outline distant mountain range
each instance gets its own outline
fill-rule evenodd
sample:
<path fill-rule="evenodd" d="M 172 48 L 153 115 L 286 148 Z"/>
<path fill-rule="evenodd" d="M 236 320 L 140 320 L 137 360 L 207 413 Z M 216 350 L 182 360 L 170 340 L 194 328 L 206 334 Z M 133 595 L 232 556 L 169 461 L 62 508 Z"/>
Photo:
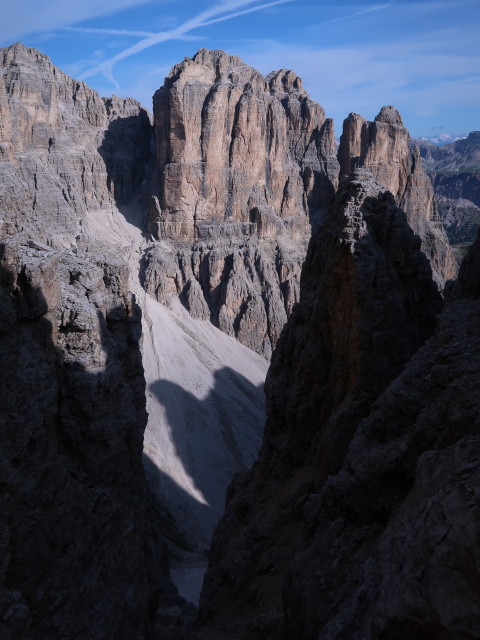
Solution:
<path fill-rule="evenodd" d="M 429 171 L 440 173 L 480 172 L 480 131 L 473 131 L 465 138 L 444 145 L 438 146 L 431 142 L 421 139 L 415 141 L 420 147 L 425 169 Z"/>
<path fill-rule="evenodd" d="M 437 146 L 431 142 L 420 139 L 413 141 L 419 145 L 424 167 L 431 177 L 434 187 L 437 210 L 447 231 L 450 241 L 461 255 L 467 246 L 473 242 L 480 225 L 480 131 L 473 131 L 466 138 L 441 146 Z"/>

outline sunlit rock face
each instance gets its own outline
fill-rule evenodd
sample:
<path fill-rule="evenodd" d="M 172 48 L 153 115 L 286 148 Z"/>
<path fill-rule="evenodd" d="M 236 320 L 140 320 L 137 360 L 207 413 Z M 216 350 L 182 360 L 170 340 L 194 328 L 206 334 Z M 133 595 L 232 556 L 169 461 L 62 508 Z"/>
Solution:
<path fill-rule="evenodd" d="M 383 107 L 373 122 L 366 121 L 363 117 L 353 113 L 345 119 L 338 154 L 340 165 L 340 176 L 343 180 L 357 167 L 367 168 L 379 183 L 394 195 L 396 202 L 407 214 L 410 226 L 422 241 L 422 250 L 431 262 L 434 279 L 441 290 L 447 281 L 456 277 L 458 267 L 449 247 L 447 236 L 436 210 L 432 183 L 423 168 L 418 147 L 412 146 L 408 131 L 404 126 L 400 115 L 394 107 Z"/>
<path fill-rule="evenodd" d="M 159 211 L 152 213 L 152 229 L 158 236 L 178 240 L 209 239 L 209 233 L 226 223 L 230 224 L 230 233 L 274 238 L 284 231 L 300 234 L 309 228 L 309 201 L 318 200 L 322 184 L 326 183 L 331 191 L 336 175 L 335 150 L 332 121 L 326 120 L 323 108 L 308 97 L 299 78 L 293 72 L 284 70 L 272 73 L 266 78 L 236 57 L 222 52 L 203 49 L 194 56 L 173 68 L 165 84 L 154 96 L 155 127 L 157 146 Z"/>
<path fill-rule="evenodd" d="M 157 166 L 154 178 L 149 227 L 156 238 L 175 242 L 171 251 L 164 251 L 163 245 L 149 256 L 147 286 L 161 302 L 168 295 L 177 294 L 194 317 L 209 319 L 222 330 L 268 358 L 292 307 L 298 299 L 298 283 L 311 227 L 332 199 L 338 176 L 338 167 L 332 121 L 325 118 L 324 109 L 308 97 L 299 78 L 291 71 L 281 70 L 264 77 L 239 59 L 222 51 L 201 50 L 195 56 L 174 67 L 164 85 L 154 96 L 154 114 L 157 151 Z"/>
<path fill-rule="evenodd" d="M 201 599 L 198 638 L 219 638 L 227 627 L 232 638 L 280 639 L 294 637 L 316 639 L 417 637 L 474 638 L 479 620 L 475 594 L 480 572 L 476 540 L 479 533 L 475 487 L 478 482 L 479 406 L 477 390 L 480 366 L 478 242 L 461 268 L 459 280 L 437 321 L 435 316 L 443 307 L 428 261 L 406 215 L 364 169 L 341 186 L 323 229 L 312 236 L 302 278 L 300 303 L 291 316 L 275 352 L 267 379 L 267 423 L 260 457 L 250 472 L 238 477 L 229 490 L 226 511 L 216 531 Z"/>
<path fill-rule="evenodd" d="M 146 174 L 152 132 L 148 112 L 132 99 L 103 99 L 86 85 L 69 77 L 53 65 L 47 56 L 19 44 L 1 50 L 0 56 L 3 72 L 0 78 L 0 158 L 2 228 L 6 234 L 20 233 L 24 227 L 35 233 L 37 239 L 51 246 L 64 246 L 84 240 L 86 215 L 124 205 L 137 197 Z M 118 143 L 121 137 L 123 149 Z"/>

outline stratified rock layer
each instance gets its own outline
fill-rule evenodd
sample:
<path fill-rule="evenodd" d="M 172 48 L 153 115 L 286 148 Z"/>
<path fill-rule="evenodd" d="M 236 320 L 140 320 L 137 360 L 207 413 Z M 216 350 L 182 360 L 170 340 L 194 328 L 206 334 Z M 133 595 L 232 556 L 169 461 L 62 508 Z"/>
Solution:
<path fill-rule="evenodd" d="M 479 463 L 479 404 L 477 390 L 480 372 L 478 243 L 461 269 L 459 283 L 436 328 L 435 315 L 442 306 L 426 259 L 404 214 L 367 174 L 358 173 L 341 189 L 325 227 L 312 238 L 303 274 L 300 305 L 293 312 L 275 352 L 267 381 L 267 426 L 259 460 L 250 472 L 236 478 L 229 491 L 225 515 L 216 531 L 201 599 L 199 638 L 326 639 L 353 638 L 474 638 L 478 633 L 480 564 L 476 540 L 479 534 L 477 491 Z"/>
<path fill-rule="evenodd" d="M 432 184 L 423 169 L 418 147 L 411 146 L 409 132 L 404 126 L 400 115 L 394 107 L 383 107 L 373 122 L 367 121 L 359 115 L 352 113 L 344 122 L 338 155 L 340 164 L 340 178 L 344 179 L 357 167 L 367 168 L 379 183 L 394 195 L 397 205 L 406 212 L 410 226 L 421 239 L 423 251 L 431 263 L 434 279 L 440 289 L 444 288 L 445 282 L 456 277 L 458 267 L 449 247 L 447 236 L 436 211 Z"/>
<path fill-rule="evenodd" d="M 338 172 L 332 120 L 325 119 L 323 108 L 308 97 L 298 77 L 291 71 L 281 70 L 264 77 L 239 59 L 222 51 L 201 50 L 196 55 L 173 68 L 165 84 L 154 96 L 155 129 L 157 145 L 157 167 L 150 210 L 150 230 L 158 239 L 174 241 L 173 249 L 166 252 L 163 244 L 150 254 L 147 269 L 147 287 L 161 301 L 169 294 L 178 295 L 194 317 L 211 319 L 214 324 L 246 345 L 268 357 L 293 305 L 298 299 L 298 281 L 311 226 L 333 198 Z"/>

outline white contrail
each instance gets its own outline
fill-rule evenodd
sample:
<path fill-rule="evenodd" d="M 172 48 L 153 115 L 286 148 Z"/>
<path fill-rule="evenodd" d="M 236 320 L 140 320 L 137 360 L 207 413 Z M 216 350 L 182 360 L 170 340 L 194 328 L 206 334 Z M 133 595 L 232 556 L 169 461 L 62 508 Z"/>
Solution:
<path fill-rule="evenodd" d="M 71 31 L 81 33 L 103 34 L 110 35 L 121 35 L 143 37 L 148 37 L 156 34 L 153 32 L 141 31 L 121 29 L 99 28 L 81 27 L 62 27 L 62 30 Z"/>
<path fill-rule="evenodd" d="M 71 31 L 81 33 L 88 33 L 104 35 L 114 35 L 138 37 L 148 37 L 156 35 L 156 32 L 141 31 L 124 29 L 98 28 L 83 27 L 62 27 L 61 30 Z M 181 35 L 183 36 L 177 36 L 177 40 L 194 41 L 201 39 L 201 36 L 197 36 Z"/>
<path fill-rule="evenodd" d="M 354 17 L 368 13 L 384 9 L 391 5 L 396 0 L 391 0 L 388 2 L 383 4 L 375 5 L 371 6 L 355 12 L 342 17 L 332 19 L 320 23 L 321 25 L 330 24 L 338 22 L 347 20 Z"/>
<path fill-rule="evenodd" d="M 120 52 L 108 60 L 103 62 L 96 67 L 80 75 L 80 79 L 84 80 L 99 73 L 103 74 L 111 81 L 116 84 L 112 74 L 112 68 L 117 62 L 157 44 L 171 40 L 180 38 L 194 29 L 218 22 L 231 19 L 245 14 L 293 1 L 295 0 L 277 0 L 238 11 L 235 11 L 222 16 L 221 15 L 232 9 L 239 9 L 244 6 L 251 4 L 255 0 L 228 0 L 209 9 L 188 20 L 181 25 L 172 29 L 152 34 L 145 37 L 134 45 Z"/>

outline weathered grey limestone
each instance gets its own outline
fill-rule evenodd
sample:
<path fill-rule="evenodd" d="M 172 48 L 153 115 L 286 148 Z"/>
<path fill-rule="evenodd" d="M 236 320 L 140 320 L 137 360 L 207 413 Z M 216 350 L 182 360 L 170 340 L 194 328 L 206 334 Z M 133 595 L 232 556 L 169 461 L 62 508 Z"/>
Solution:
<path fill-rule="evenodd" d="M 0 142 L 0 180 L 1 184 L 0 205 L 3 233 L 11 235 L 25 231 L 49 246 L 60 247 L 82 242 L 87 213 L 109 209 L 117 205 L 121 207 L 128 201 L 139 197 L 142 181 L 146 179 L 152 133 L 148 112 L 132 99 L 103 99 L 86 85 L 67 76 L 52 64 L 47 56 L 18 43 L 0 51 L 0 63 L 4 71 L 0 78 L 0 110 L 2 126 Z"/>

